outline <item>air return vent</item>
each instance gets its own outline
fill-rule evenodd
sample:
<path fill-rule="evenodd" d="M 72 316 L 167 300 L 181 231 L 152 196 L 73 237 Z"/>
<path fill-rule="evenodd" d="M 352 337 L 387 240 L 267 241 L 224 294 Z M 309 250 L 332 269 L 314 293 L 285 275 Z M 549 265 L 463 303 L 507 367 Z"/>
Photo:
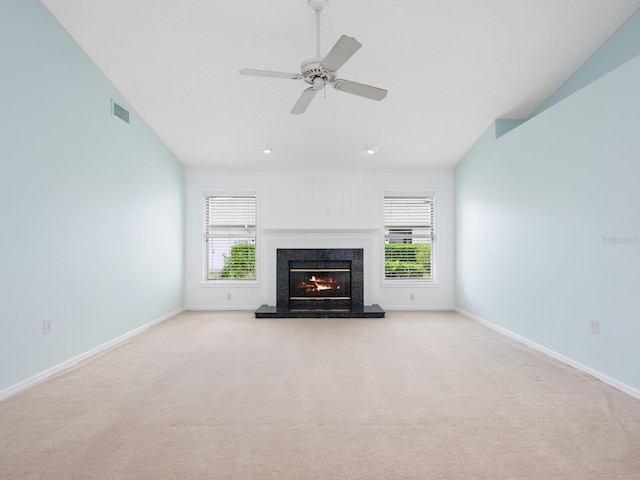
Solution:
<path fill-rule="evenodd" d="M 128 111 L 114 101 L 112 101 L 112 114 L 127 123 L 129 123 L 129 111 Z"/>

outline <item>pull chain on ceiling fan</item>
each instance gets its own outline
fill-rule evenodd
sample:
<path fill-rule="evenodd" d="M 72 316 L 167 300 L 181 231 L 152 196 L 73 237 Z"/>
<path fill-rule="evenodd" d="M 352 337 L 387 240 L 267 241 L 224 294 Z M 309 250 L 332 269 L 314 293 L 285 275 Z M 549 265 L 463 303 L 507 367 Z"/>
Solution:
<path fill-rule="evenodd" d="M 320 16 L 326 9 L 328 0 L 309 0 L 309 6 L 316 16 L 317 42 L 317 56 L 301 62 L 301 74 L 251 69 L 241 69 L 239 73 L 245 75 L 303 80 L 311 86 L 304 90 L 291 111 L 292 115 L 304 113 L 318 91 L 323 89 L 328 84 L 337 90 L 375 100 L 382 100 L 387 94 L 387 90 L 343 79 L 337 78 L 337 70 L 362 46 L 355 38 L 342 35 L 329 52 L 324 58 L 320 56 Z"/>

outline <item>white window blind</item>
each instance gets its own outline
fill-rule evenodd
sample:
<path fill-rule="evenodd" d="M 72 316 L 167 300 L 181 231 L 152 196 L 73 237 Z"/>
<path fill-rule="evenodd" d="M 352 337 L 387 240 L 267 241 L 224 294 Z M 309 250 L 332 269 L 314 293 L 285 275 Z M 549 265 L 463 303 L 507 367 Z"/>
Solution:
<path fill-rule="evenodd" d="M 256 196 L 207 196 L 204 200 L 205 234 L 204 251 L 205 265 L 205 280 L 254 280 L 256 276 L 255 269 L 256 225 Z"/>
<path fill-rule="evenodd" d="M 385 196 L 384 201 L 385 279 L 411 279 L 434 280 L 435 224 L 435 196 Z"/>

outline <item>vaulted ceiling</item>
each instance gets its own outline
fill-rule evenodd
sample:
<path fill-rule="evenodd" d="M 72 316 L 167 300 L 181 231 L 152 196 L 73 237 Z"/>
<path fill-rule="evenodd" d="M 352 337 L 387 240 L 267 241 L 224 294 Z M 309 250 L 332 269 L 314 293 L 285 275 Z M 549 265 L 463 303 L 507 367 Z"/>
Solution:
<path fill-rule="evenodd" d="M 290 115 L 290 111 L 307 84 L 297 80 L 239 75 L 239 69 L 250 68 L 299 73 L 301 61 L 316 56 L 316 17 L 305 0 L 41 0 L 51 12 L 184 165 L 191 168 L 219 168 L 279 169 L 288 168 L 446 168 L 455 166 L 495 118 L 526 118 L 640 6 L 639 0 L 328 0 L 328 9 L 320 17 L 321 55 L 326 55 L 342 33 L 356 38 L 363 46 L 339 70 L 339 77 L 388 89 L 388 96 L 379 102 L 327 88 L 318 94 L 304 115 Z M 370 144 L 379 148 L 375 155 L 367 155 L 363 149 Z M 259 151 L 263 144 L 276 149 L 268 156 Z"/>

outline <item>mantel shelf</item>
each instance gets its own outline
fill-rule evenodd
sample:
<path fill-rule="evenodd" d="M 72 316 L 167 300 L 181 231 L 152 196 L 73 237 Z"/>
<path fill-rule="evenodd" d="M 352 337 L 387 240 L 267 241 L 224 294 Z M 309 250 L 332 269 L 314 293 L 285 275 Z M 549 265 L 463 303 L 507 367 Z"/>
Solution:
<path fill-rule="evenodd" d="M 383 230 L 374 228 L 370 229 L 328 229 L 324 228 L 320 229 L 303 229 L 281 228 L 264 228 L 259 231 L 264 234 L 315 234 L 313 235 L 322 234 L 326 234 L 330 235 L 335 234 L 377 234 Z"/>

